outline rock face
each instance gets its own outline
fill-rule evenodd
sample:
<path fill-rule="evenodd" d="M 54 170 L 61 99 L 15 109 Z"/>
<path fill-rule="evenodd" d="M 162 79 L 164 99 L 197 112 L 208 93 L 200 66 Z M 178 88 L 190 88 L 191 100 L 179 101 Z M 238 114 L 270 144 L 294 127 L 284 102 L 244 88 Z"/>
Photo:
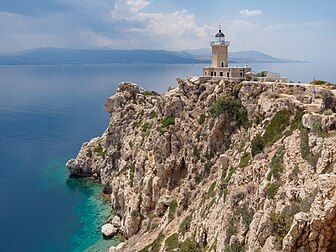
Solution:
<path fill-rule="evenodd" d="M 102 227 L 102 232 L 108 236 L 113 234 L 118 227 L 128 240 L 119 247 L 113 247 L 109 251 L 139 251 L 145 247 L 149 251 L 336 251 L 336 116 L 333 109 L 335 99 L 333 86 L 317 88 L 316 100 L 311 99 L 311 86 L 301 84 L 274 84 L 250 82 L 237 83 L 209 80 L 203 83 L 199 78 L 177 79 L 179 85 L 162 95 L 147 91 L 132 83 L 121 83 L 116 93 L 105 102 L 104 108 L 111 115 L 108 127 L 101 137 L 97 137 L 83 144 L 76 158 L 67 162 L 70 173 L 75 176 L 93 176 L 99 179 L 104 186 L 104 191 L 110 194 L 111 203 L 118 217 Z"/>

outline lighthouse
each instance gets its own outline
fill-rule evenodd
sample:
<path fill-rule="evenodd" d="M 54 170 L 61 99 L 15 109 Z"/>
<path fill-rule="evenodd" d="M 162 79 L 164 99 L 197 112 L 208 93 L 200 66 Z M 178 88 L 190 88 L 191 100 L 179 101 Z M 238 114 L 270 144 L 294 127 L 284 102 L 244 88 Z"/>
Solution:
<path fill-rule="evenodd" d="M 223 34 L 220 27 L 219 30 L 217 34 L 215 36 L 215 41 L 210 42 L 210 46 L 212 47 L 212 67 L 228 67 L 228 48 L 230 44 L 230 42 L 229 41 L 225 41 L 225 37 L 224 32 Z"/>
<path fill-rule="evenodd" d="M 246 73 L 251 71 L 251 68 L 246 65 L 243 67 L 239 67 L 235 66 L 231 67 L 229 66 L 228 57 L 228 50 L 230 43 L 229 41 L 226 41 L 225 35 L 222 31 L 221 27 L 219 27 L 219 31 L 215 34 L 215 40 L 211 41 L 210 45 L 212 49 L 212 62 L 211 66 L 203 67 L 203 77 L 209 77 L 219 79 L 225 79 L 238 80 L 245 79 Z"/>

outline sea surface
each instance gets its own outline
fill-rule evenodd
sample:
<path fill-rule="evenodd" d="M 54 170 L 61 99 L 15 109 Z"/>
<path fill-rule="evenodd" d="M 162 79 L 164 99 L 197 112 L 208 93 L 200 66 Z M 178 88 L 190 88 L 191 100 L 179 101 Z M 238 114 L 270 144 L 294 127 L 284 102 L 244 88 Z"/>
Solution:
<path fill-rule="evenodd" d="M 75 157 L 83 142 L 102 134 L 108 124 L 108 115 L 103 109 L 103 103 L 110 95 L 114 94 L 118 83 L 122 81 L 133 81 L 147 89 L 159 92 L 165 92 L 169 86 L 176 86 L 176 78 L 201 74 L 202 65 L 71 65 L 69 66 L 0 66 L 0 200 L 0 251 L 50 252 L 67 251 L 105 251 L 110 246 L 119 242 L 115 240 L 104 240 L 100 233 L 100 228 L 104 221 L 113 214 L 109 204 L 101 193 L 101 186 L 90 179 L 71 179 L 65 165 L 67 160 Z M 314 78 L 336 82 L 335 64 L 292 63 L 290 64 L 257 64 L 251 65 L 255 71 L 268 70 L 281 73 L 291 80 L 306 82 Z"/>

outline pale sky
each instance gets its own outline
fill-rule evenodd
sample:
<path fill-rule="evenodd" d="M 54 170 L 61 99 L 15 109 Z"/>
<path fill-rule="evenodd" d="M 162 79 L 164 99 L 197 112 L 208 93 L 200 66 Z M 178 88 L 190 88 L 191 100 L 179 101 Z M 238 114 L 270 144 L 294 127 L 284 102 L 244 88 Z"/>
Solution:
<path fill-rule="evenodd" d="M 174 50 L 207 48 L 214 35 L 218 29 L 218 25 L 222 25 L 222 30 L 231 42 L 230 50 L 234 51 L 249 50 L 257 50 L 281 58 L 288 58 L 313 61 L 335 61 L 336 55 L 335 43 L 336 39 L 336 1 L 328 0 L 230 0 L 89 0 L 0 0 L 0 53 L 10 52 L 41 47 L 78 48 L 144 49 L 159 49 Z"/>

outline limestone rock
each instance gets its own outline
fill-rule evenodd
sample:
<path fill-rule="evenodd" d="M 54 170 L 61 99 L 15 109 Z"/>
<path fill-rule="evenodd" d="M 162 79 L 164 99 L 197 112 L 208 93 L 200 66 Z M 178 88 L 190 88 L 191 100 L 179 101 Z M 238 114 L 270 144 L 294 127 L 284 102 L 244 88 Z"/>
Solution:
<path fill-rule="evenodd" d="M 321 119 L 321 115 L 317 114 L 304 114 L 302 118 L 302 122 L 303 126 L 311 130 L 315 129 L 314 128 L 314 124 L 317 123 L 315 122 Z"/>
<path fill-rule="evenodd" d="M 115 217 L 113 218 L 111 223 L 114 227 L 119 228 L 121 225 L 121 221 L 120 217 L 116 215 L 117 216 L 113 216 Z"/>
<path fill-rule="evenodd" d="M 120 243 L 116 246 L 114 246 L 110 247 L 109 252 L 122 252 L 125 245 L 125 244 L 126 243 L 122 242 Z"/>
<path fill-rule="evenodd" d="M 115 235 L 115 233 L 116 235 L 118 231 L 117 228 L 115 228 L 112 224 L 108 223 L 106 224 L 104 224 L 101 229 L 102 234 L 107 237 L 111 237 Z"/>

